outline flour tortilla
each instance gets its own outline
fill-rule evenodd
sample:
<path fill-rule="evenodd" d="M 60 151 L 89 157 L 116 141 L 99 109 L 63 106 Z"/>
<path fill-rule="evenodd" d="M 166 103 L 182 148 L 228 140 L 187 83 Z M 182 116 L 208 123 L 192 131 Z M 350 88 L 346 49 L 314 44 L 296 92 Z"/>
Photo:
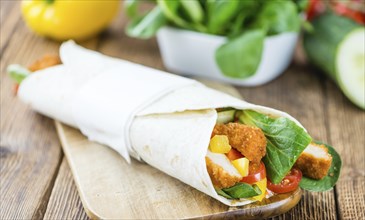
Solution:
<path fill-rule="evenodd" d="M 60 49 L 60 54 L 63 64 L 45 69 L 32 74 L 21 83 L 18 94 L 21 100 L 28 104 L 36 111 L 67 124 L 80 129 L 82 133 L 91 140 L 107 145 L 119 153 L 129 162 L 131 156 L 148 164 L 172 176 L 229 206 L 240 206 L 254 201 L 246 199 L 233 201 L 220 196 L 215 191 L 206 169 L 205 158 L 211 134 L 216 122 L 217 116 L 216 108 L 232 107 L 238 109 L 250 109 L 276 117 L 287 117 L 301 126 L 296 120 L 286 113 L 266 107 L 251 104 L 215 90 L 206 87 L 199 82 L 174 75 L 126 61 L 109 57 L 81 47 L 70 41 L 63 44 Z"/>

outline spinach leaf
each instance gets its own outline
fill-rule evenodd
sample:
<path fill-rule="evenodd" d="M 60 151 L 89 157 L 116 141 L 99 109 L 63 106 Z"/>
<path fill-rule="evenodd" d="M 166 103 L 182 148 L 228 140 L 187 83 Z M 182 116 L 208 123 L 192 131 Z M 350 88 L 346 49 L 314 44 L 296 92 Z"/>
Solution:
<path fill-rule="evenodd" d="M 141 17 L 138 17 L 132 20 L 133 21 L 127 25 L 126 32 L 128 36 L 144 39 L 146 39 L 154 36 L 159 29 L 167 23 L 167 21 L 165 17 L 160 8 L 161 7 L 155 7 L 154 9 L 145 15 Z"/>
<path fill-rule="evenodd" d="M 242 29 L 243 24 L 246 19 L 247 15 L 246 13 L 240 13 L 235 19 L 232 24 L 230 28 L 229 27 L 229 32 L 228 37 L 230 38 L 234 38 L 239 36 L 243 32 Z"/>
<path fill-rule="evenodd" d="M 215 0 L 207 0 L 207 5 L 208 21 L 207 25 L 208 29 L 208 32 L 212 34 L 223 34 L 225 28 L 227 28 L 227 25 L 231 19 L 236 16 L 238 12 L 237 8 L 238 8 L 240 4 L 240 1 Z"/>
<path fill-rule="evenodd" d="M 184 0 L 180 0 L 183 8 L 186 13 L 191 20 L 192 21 L 195 23 L 202 23 L 202 22 L 204 18 L 204 13 L 203 9 L 198 0 L 190 0 L 188 1 Z"/>
<path fill-rule="evenodd" d="M 272 118 L 266 115 L 250 110 L 244 110 L 238 119 L 245 124 L 259 127 L 265 135 L 267 139 L 266 154 L 262 161 L 265 163 L 268 177 L 274 184 L 278 184 L 286 175 L 290 170 L 302 152 L 310 143 L 312 139 L 305 131 L 305 130 L 289 119 L 282 117 L 276 118 Z"/>
<path fill-rule="evenodd" d="M 262 10 L 258 14 L 253 24 L 254 29 L 255 28 L 265 29 L 268 35 L 273 35 L 285 32 L 298 32 L 300 28 L 300 18 L 299 18 L 296 5 L 291 1 L 265 1 Z"/>
<path fill-rule="evenodd" d="M 333 187 L 336 183 L 339 177 L 342 164 L 341 158 L 334 148 L 328 145 L 324 144 L 328 149 L 328 151 L 332 156 L 332 163 L 327 175 L 323 178 L 319 180 L 311 179 L 312 178 L 303 177 L 300 183 L 300 187 L 306 190 L 311 191 L 320 192 L 329 190 L 333 188 Z"/>
<path fill-rule="evenodd" d="M 137 16 L 138 1 L 140 0 L 125 0 L 124 3 L 124 8 L 126 13 L 128 17 L 133 18 L 136 16 Z"/>
<path fill-rule="evenodd" d="M 308 8 L 309 4 L 309 0 L 293 0 L 294 2 L 297 6 L 298 11 L 299 13 L 304 11 Z"/>
<path fill-rule="evenodd" d="M 225 188 L 221 189 L 224 193 L 225 194 L 221 193 L 221 195 L 227 197 L 225 198 L 229 198 L 224 195 L 227 195 L 233 199 L 246 198 L 248 198 L 259 195 L 262 193 L 258 186 L 254 184 L 255 185 L 252 185 L 245 183 L 240 182 L 235 185 L 229 188 Z"/>
<path fill-rule="evenodd" d="M 250 30 L 252 31 L 247 31 L 237 38 L 234 39 L 227 42 L 218 48 L 215 53 L 215 58 L 218 65 L 223 74 L 230 77 L 237 78 L 246 78 L 253 75 L 258 67 L 259 66 L 262 54 L 264 41 L 265 36 L 263 31 L 259 30 Z"/>
<path fill-rule="evenodd" d="M 180 14 L 178 13 L 181 6 L 181 2 L 177 0 L 172 1 L 166 0 L 157 0 L 158 5 L 161 9 L 164 14 L 169 20 L 169 21 L 178 26 L 187 29 L 192 29 L 188 22 L 184 20 Z"/>
<path fill-rule="evenodd" d="M 229 195 L 223 191 L 223 190 L 219 188 L 215 188 L 216 191 L 218 195 L 222 196 L 228 199 L 235 199 Z"/>

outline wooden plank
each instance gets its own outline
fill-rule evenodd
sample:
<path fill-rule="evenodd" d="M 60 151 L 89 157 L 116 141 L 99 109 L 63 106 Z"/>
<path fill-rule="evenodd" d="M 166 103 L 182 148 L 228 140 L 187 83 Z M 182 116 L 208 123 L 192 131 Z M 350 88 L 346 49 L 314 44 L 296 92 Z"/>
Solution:
<path fill-rule="evenodd" d="M 14 31 L 21 22 L 22 22 L 20 12 L 20 1 L 0 1 L 0 11 L 1 9 L 0 16 L 0 24 L 1 28 L 0 37 L 0 57 L 2 57 L 2 55 L 11 37 L 14 33 Z"/>
<path fill-rule="evenodd" d="M 57 50 L 59 45 L 36 37 L 26 29 L 22 22 L 16 28 L 16 34 L 12 35 L 6 50 L 2 51 L 1 66 L 1 120 L 0 124 L 1 132 L 0 148 L 1 156 L 1 166 L 0 170 L 1 190 L 0 219 L 19 219 L 42 218 L 44 213 L 57 171 L 59 167 L 62 154 L 59 142 L 51 120 L 32 111 L 15 97 L 13 91 L 14 84 L 6 74 L 6 67 L 11 63 L 29 64 L 38 55 Z"/>
<path fill-rule="evenodd" d="M 251 88 L 240 88 L 239 90 L 246 101 L 271 107 L 282 110 L 290 114 L 300 121 L 314 139 L 328 142 L 328 134 L 326 128 L 326 122 L 325 102 L 320 78 L 312 73 L 312 69 L 308 67 L 297 65 L 291 65 L 285 73 L 277 79 L 263 86 Z M 305 192 L 300 203 L 289 212 L 275 219 L 285 219 L 289 218 L 300 219 L 336 219 L 336 214 L 335 195 L 333 190 L 322 193 L 315 193 Z"/>
<path fill-rule="evenodd" d="M 44 216 L 44 219 L 85 219 L 89 219 L 84 210 L 75 185 L 67 160 L 64 158 L 61 165 L 59 172 L 56 179 L 55 183 L 47 208 L 47 210 Z"/>
<path fill-rule="evenodd" d="M 364 158 L 365 152 L 365 112 L 354 105 L 345 97 L 333 82 L 327 82 L 326 85 L 327 113 L 328 117 L 327 122 L 330 135 L 330 141 L 336 148 L 342 158 L 343 164 L 340 180 L 337 185 L 336 190 L 338 207 L 340 212 L 339 214 L 340 218 L 347 219 L 365 219 L 365 162 Z"/>

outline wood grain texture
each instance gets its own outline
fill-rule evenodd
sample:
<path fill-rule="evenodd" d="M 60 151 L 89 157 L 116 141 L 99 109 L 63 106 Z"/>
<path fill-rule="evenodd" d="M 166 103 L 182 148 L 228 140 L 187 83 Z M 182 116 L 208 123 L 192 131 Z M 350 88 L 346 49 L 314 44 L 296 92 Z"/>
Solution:
<path fill-rule="evenodd" d="M 28 219 L 33 218 L 38 219 L 43 217 L 53 185 L 60 163 L 62 153 L 56 133 L 54 129 L 52 120 L 36 113 L 22 103 L 15 97 L 13 89 L 14 84 L 6 74 L 6 66 L 14 62 L 25 64 L 29 64 L 33 59 L 41 54 L 57 51 L 58 44 L 36 37 L 27 30 L 22 22 L 9 37 L 10 41 L 7 44 L 6 50 L 2 51 L 1 64 L 1 120 L 0 124 L 1 134 L 0 146 L 1 158 L 0 174 L 1 188 L 1 196 L 0 219 Z M 38 45 L 36 48 L 29 45 Z"/>
<path fill-rule="evenodd" d="M 47 210 L 44 216 L 44 219 L 79 219 L 77 220 L 85 219 L 89 219 L 84 210 L 78 194 L 76 186 L 74 182 L 73 177 L 68 164 L 67 159 L 63 158 L 59 172 L 57 176 L 47 208 Z"/>
<path fill-rule="evenodd" d="M 0 57 L 2 57 L 3 52 L 8 44 L 10 38 L 16 29 L 18 24 L 21 23 L 21 16 L 19 12 L 20 2 L 21 1 L 14 1 L 7 0 L 3 1 L 0 1 L 0 24 L 1 28 L 0 37 Z"/>
<path fill-rule="evenodd" d="M 339 212 L 339 215 L 344 219 L 365 219 L 365 112 L 361 110 L 348 101 L 348 100 L 340 91 L 333 82 L 328 81 L 326 84 L 326 88 L 328 124 L 328 128 L 330 135 L 330 141 L 336 148 L 342 158 L 343 164 L 341 175 L 336 187 L 337 200 Z"/>

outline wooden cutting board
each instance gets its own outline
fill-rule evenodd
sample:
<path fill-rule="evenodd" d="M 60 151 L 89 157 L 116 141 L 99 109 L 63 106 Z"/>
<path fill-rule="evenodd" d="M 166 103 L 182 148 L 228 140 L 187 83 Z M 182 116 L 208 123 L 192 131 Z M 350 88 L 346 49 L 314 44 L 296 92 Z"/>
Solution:
<path fill-rule="evenodd" d="M 93 219 L 157 219 L 166 218 L 170 219 L 183 218 L 212 218 L 235 217 L 249 219 L 270 217 L 286 212 L 296 205 L 300 200 L 302 193 L 300 189 L 292 193 L 277 195 L 268 199 L 241 207 L 229 207 L 177 180 L 148 165 L 134 160 L 129 165 L 118 153 L 107 147 L 90 141 L 77 130 L 56 121 L 55 123 L 60 140 L 74 177 L 83 206 L 88 216 Z M 235 96 L 241 97 L 237 90 L 230 86 L 208 82 L 203 82 L 209 86 Z"/>

